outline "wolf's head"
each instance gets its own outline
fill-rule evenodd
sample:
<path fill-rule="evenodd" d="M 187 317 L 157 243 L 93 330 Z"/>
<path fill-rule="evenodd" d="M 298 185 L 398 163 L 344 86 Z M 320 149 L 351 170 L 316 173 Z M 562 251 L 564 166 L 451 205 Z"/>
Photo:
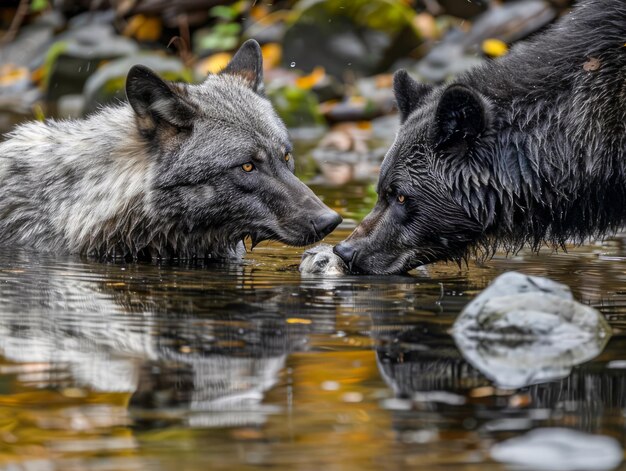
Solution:
<path fill-rule="evenodd" d="M 383 274 L 404 272 L 421 265 L 440 260 L 458 260 L 465 255 L 468 248 L 484 237 L 485 229 L 493 220 L 496 209 L 495 190 L 489 186 L 493 120 L 489 103 L 478 93 L 463 85 L 455 84 L 436 89 L 416 82 L 403 70 L 394 76 L 394 90 L 402 124 L 394 143 L 384 159 L 378 184 L 378 200 L 373 210 L 346 240 L 336 246 L 334 251 L 356 272 Z"/>
<path fill-rule="evenodd" d="M 328 235 L 341 221 L 340 216 L 322 203 L 309 188 L 294 175 L 294 160 L 287 130 L 263 92 L 262 57 L 258 43 L 249 39 L 239 50 L 221 73 L 209 76 L 202 84 L 192 85 L 165 82 L 144 66 L 135 66 L 128 73 L 126 88 L 127 97 L 135 112 L 138 131 L 149 147 L 154 169 L 150 200 L 151 210 L 159 221 L 190 232 L 213 232 L 226 241 L 234 243 L 248 236 L 256 243 L 262 240 L 272 239 L 296 246 L 311 244 Z"/>

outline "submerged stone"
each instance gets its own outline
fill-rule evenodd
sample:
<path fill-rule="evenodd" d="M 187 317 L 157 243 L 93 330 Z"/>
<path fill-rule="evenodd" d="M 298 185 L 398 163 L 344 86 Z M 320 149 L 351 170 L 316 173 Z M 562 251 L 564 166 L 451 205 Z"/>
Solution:
<path fill-rule="evenodd" d="M 321 244 L 305 251 L 302 258 L 299 269 L 302 274 L 331 275 L 341 275 L 349 273 L 347 267 L 340 257 L 333 253 L 333 246 L 326 244 Z"/>
<path fill-rule="evenodd" d="M 592 359 L 602 351 L 610 336 L 610 327 L 598 311 L 574 300 L 571 292 L 567 286 L 545 278 L 529 276 L 514 271 L 502 275 L 465 307 L 453 325 L 452 334 L 459 349 L 467 361 L 500 387 L 515 388 L 560 379 L 568 376 L 574 366 Z"/>
<path fill-rule="evenodd" d="M 493 446 L 490 453 L 494 460 L 520 468 L 538 470 L 581 471 L 593 469 L 598 471 L 615 469 L 620 465 L 623 459 L 623 451 L 618 441 L 612 437 L 590 434 L 574 430 L 562 428 L 541 428 L 529 432 L 524 435 L 506 440 Z"/>

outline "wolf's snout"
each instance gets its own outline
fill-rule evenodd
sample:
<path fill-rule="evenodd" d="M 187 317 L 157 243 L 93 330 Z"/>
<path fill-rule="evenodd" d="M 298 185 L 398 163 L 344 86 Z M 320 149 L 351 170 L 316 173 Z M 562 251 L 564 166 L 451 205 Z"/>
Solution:
<path fill-rule="evenodd" d="M 344 241 L 334 246 L 333 252 L 340 257 L 349 268 L 352 269 L 352 264 L 354 260 L 357 250 L 353 245 L 348 242 Z"/>
<path fill-rule="evenodd" d="M 342 221 L 342 219 L 340 215 L 334 211 L 328 211 L 323 214 L 312 221 L 313 226 L 318 237 L 321 239 L 332 232 Z"/>

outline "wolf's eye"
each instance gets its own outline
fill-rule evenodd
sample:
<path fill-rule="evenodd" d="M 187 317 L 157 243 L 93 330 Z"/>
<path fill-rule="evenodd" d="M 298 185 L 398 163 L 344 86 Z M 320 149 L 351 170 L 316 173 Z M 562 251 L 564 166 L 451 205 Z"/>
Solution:
<path fill-rule="evenodd" d="M 398 195 L 397 196 L 397 200 L 399 204 L 404 204 L 406 200 L 406 197 L 404 195 L 400 194 Z"/>
<path fill-rule="evenodd" d="M 290 154 L 289 152 L 285 154 L 284 159 L 287 162 L 289 162 L 291 158 L 291 152 Z"/>
<path fill-rule="evenodd" d="M 254 170 L 255 167 L 253 163 L 249 162 L 242 165 L 242 169 L 246 172 L 250 172 Z"/>

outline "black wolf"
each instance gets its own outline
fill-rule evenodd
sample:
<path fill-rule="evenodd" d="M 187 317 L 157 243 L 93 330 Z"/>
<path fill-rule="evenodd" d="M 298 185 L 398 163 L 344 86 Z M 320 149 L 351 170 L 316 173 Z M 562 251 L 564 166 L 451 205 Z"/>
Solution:
<path fill-rule="evenodd" d="M 128 74 L 126 88 L 129 103 L 108 107 L 84 120 L 25 124 L 16 128 L 0 146 L 0 242 L 4 245 L 25 245 L 38 250 L 79 253 L 107 257 L 119 256 L 134 258 L 183 258 L 230 257 L 240 252 L 243 238 L 251 237 L 253 244 L 265 239 L 274 239 L 296 246 L 310 244 L 330 233 L 341 221 L 339 215 L 327 207 L 295 176 L 291 145 L 284 125 L 263 93 L 261 52 L 258 44 L 251 40 L 243 45 L 226 68 L 219 74 L 209 76 L 202 84 L 192 85 L 165 82 L 144 66 L 134 66 Z"/>
<path fill-rule="evenodd" d="M 545 33 L 515 47 L 509 55 L 468 72 L 446 86 L 434 87 L 417 83 L 401 70 L 394 76 L 394 90 L 402 122 L 399 134 L 384 160 L 378 184 L 378 203 L 349 238 L 335 247 L 335 252 L 356 271 L 379 274 L 400 272 L 439 260 L 460 260 L 471 254 L 490 256 L 497 248 L 515 252 L 527 244 L 536 250 L 544 243 L 561 248 L 566 241 L 601 236 L 622 226 L 626 218 L 626 0 L 588 0 L 582 2 Z"/>

